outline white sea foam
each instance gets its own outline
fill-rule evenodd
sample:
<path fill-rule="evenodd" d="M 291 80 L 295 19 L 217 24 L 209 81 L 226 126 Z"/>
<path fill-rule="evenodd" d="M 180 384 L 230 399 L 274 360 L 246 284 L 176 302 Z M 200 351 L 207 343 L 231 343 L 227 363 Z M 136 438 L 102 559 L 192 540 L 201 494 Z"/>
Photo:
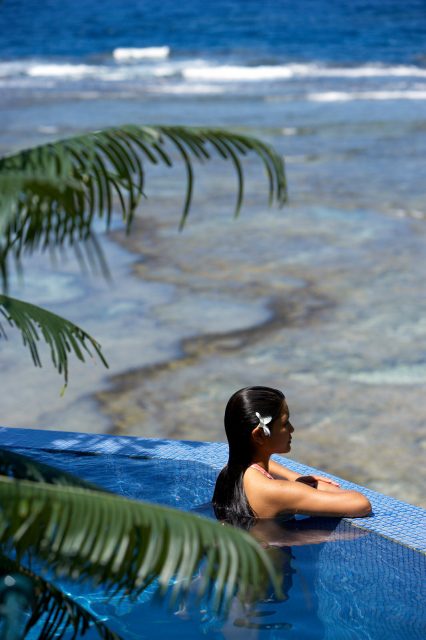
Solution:
<path fill-rule="evenodd" d="M 76 77 L 78 78 L 98 74 L 100 69 L 107 68 L 93 65 L 53 62 L 31 59 L 33 60 L 19 60 L 11 62 L 0 62 L 0 78 L 4 78 L 17 79 L 27 77 L 37 78 L 40 77 Z"/>
<path fill-rule="evenodd" d="M 307 95 L 307 100 L 314 102 L 344 102 L 358 100 L 378 101 L 401 100 L 426 100 L 426 90 L 390 90 L 386 91 L 368 91 L 344 92 L 336 91 L 312 93 Z"/>
<path fill-rule="evenodd" d="M 180 62 L 172 64 L 160 64 L 154 61 L 131 65 L 123 64 L 108 65 L 84 64 L 74 64 L 67 62 L 45 62 L 37 60 L 30 60 L 26 61 L 17 61 L 13 63 L 0 63 L 0 79 L 12 81 L 23 79 L 37 79 L 42 78 L 59 79 L 75 79 L 94 78 L 109 82 L 117 82 L 142 78 L 172 77 L 180 74 L 186 63 Z M 203 64 L 196 60 L 192 64 Z"/>
<path fill-rule="evenodd" d="M 115 65 L 102 65 L 52 61 L 37 59 L 0 62 L 0 78 L 8 78 L 29 77 L 72 78 L 76 79 L 95 76 L 106 81 L 117 81 L 149 76 L 156 77 L 181 76 L 185 81 L 218 84 L 271 81 L 278 80 L 288 81 L 302 79 L 330 78 L 355 79 L 382 77 L 387 81 L 393 78 L 426 78 L 426 69 L 413 66 L 395 66 L 367 65 L 356 67 L 329 67 L 314 63 L 252 66 L 215 64 L 205 59 L 192 59 L 163 62 L 169 55 L 169 47 L 151 47 L 142 49 L 115 49 L 113 53 Z"/>
<path fill-rule="evenodd" d="M 345 102 L 357 100 L 381 101 L 390 100 L 426 100 L 426 83 L 422 79 L 426 74 L 426 69 L 413 66 L 364 65 L 357 67 L 329 67 L 317 63 L 250 66 L 217 64 L 205 59 L 165 60 L 169 54 L 168 46 L 140 49 L 114 49 L 114 61 L 102 64 L 36 59 L 0 62 L 0 86 L 11 88 L 50 88 L 68 82 L 73 85 L 84 80 L 104 84 L 119 85 L 123 83 L 127 89 L 130 82 L 133 89 L 142 89 L 151 93 L 176 94 L 219 94 L 234 90 L 235 85 L 259 86 L 275 82 L 273 94 L 267 100 L 307 100 L 311 102 Z M 381 76 L 383 80 L 376 80 L 373 85 L 361 86 L 362 80 Z M 321 83 L 321 91 L 317 88 L 322 78 L 331 80 L 327 84 Z M 291 82 L 293 88 L 289 91 L 284 90 Z M 352 86 L 351 79 L 355 79 L 356 85 Z M 312 85 L 305 86 L 312 79 Z M 282 90 L 278 89 L 281 80 Z"/>
<path fill-rule="evenodd" d="M 160 64 L 153 65 L 150 69 L 150 72 L 156 77 L 168 77 L 178 75 L 185 76 L 185 72 L 188 67 L 199 70 L 202 76 L 202 70 L 209 68 L 208 62 L 202 59 L 193 59 L 189 61 L 176 61 Z"/>
<path fill-rule="evenodd" d="M 84 64 L 57 64 L 49 63 L 47 64 L 33 64 L 28 67 L 26 71 L 26 75 L 33 77 L 76 77 L 80 78 L 94 75 L 98 72 L 98 67 Z"/>
<path fill-rule="evenodd" d="M 426 77 L 426 69 L 413 66 L 397 66 L 365 65 L 358 67 L 329 67 L 312 63 L 307 64 L 266 65 L 254 66 L 222 65 L 211 65 L 203 67 L 197 66 L 188 66 L 183 72 L 184 78 L 195 80 L 206 80 L 222 82 L 274 80 L 300 78 L 319 78 L 323 77 L 340 78 L 399 77 Z"/>
<path fill-rule="evenodd" d="M 170 53 L 170 48 L 167 46 L 162 46 L 158 47 L 134 48 L 115 48 L 112 55 L 114 59 L 119 61 L 149 59 L 163 59 L 169 57 Z"/>
<path fill-rule="evenodd" d="M 156 93 L 182 95 L 195 94 L 217 95 L 222 94 L 226 91 L 223 88 L 207 84 L 197 83 L 191 84 L 182 84 L 170 85 L 172 84 L 161 86 L 162 85 L 154 86 L 156 85 L 150 86 L 145 90 L 149 93 Z"/>
<path fill-rule="evenodd" d="M 358 382 L 370 385 L 402 385 L 425 384 L 426 380 L 426 366 L 422 364 L 415 364 L 411 365 L 401 365 L 393 368 L 370 371 L 363 371 L 348 375 L 349 379 Z"/>
<path fill-rule="evenodd" d="M 253 67 L 225 65 L 219 65 L 217 66 L 210 66 L 198 67 L 189 66 L 181 72 L 185 78 L 191 80 L 199 80 L 219 82 L 240 82 L 279 79 L 288 79 L 293 77 L 294 73 L 290 65 L 284 66 L 259 66 Z"/>
<path fill-rule="evenodd" d="M 393 211 L 394 215 L 399 218 L 412 218 L 421 220 L 426 219 L 426 211 L 423 211 L 415 209 L 406 210 L 404 209 L 398 209 Z"/>
<path fill-rule="evenodd" d="M 357 67 L 324 67 L 316 65 L 306 65 L 306 71 L 302 71 L 300 75 L 305 75 L 323 77 L 363 78 L 374 77 L 426 77 L 426 69 L 414 66 L 402 65 L 395 66 L 375 65 L 364 65 Z"/>

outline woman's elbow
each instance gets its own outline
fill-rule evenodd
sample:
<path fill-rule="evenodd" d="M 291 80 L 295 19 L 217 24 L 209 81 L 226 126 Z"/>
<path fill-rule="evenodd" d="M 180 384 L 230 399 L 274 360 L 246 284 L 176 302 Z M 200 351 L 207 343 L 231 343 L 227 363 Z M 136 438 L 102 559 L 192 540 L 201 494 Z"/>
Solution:
<path fill-rule="evenodd" d="M 348 511 L 346 515 L 348 517 L 365 517 L 371 514 L 372 509 L 370 501 L 362 494 L 354 491 L 352 500 L 350 505 L 348 505 Z"/>

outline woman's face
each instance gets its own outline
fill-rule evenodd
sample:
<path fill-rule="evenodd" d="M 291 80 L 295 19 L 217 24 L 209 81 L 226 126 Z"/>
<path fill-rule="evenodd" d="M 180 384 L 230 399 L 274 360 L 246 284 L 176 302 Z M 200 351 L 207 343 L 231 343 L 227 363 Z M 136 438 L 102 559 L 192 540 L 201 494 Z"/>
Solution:
<path fill-rule="evenodd" d="M 289 419 L 290 415 L 289 409 L 285 400 L 283 402 L 280 416 L 273 422 L 271 430 L 270 444 L 275 453 L 286 453 L 290 451 L 291 447 L 291 441 L 292 437 L 291 434 L 295 431 Z"/>

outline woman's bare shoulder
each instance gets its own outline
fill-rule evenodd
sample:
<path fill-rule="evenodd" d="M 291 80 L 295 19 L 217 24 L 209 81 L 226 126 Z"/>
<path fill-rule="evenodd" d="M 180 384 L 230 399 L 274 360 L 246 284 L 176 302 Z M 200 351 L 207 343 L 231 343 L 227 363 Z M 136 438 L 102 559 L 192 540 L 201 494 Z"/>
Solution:
<path fill-rule="evenodd" d="M 288 485 L 291 483 L 286 480 L 280 480 L 268 478 L 255 468 L 249 467 L 245 472 L 243 478 L 244 489 L 249 503 L 251 507 L 258 517 L 265 518 L 273 517 L 279 512 L 285 510 L 283 504 L 285 494 L 284 485 Z"/>

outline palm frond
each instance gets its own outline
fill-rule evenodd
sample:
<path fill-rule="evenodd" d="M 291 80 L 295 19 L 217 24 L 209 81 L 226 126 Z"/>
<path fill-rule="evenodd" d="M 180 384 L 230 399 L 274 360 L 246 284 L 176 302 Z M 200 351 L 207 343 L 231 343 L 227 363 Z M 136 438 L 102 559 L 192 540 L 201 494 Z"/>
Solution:
<path fill-rule="evenodd" d="M 77 247 L 84 246 L 88 257 L 97 261 L 105 269 L 102 252 L 93 243 L 93 221 L 95 217 L 104 217 L 107 229 L 117 205 L 128 229 L 144 192 L 145 163 L 173 166 L 173 156 L 168 149 L 172 145 L 187 169 L 186 192 L 180 224 L 182 229 L 190 210 L 194 183 L 193 161 L 209 161 L 215 154 L 233 164 L 238 182 L 235 215 L 239 212 L 243 201 L 244 187 L 243 157 L 252 152 L 260 158 L 268 175 L 270 203 L 276 200 L 279 205 L 286 200 L 286 184 L 283 160 L 272 148 L 254 137 L 219 129 L 172 126 L 147 126 L 125 125 L 38 146 L 0 159 L 0 185 L 5 195 L 0 201 L 0 264 L 3 285 L 7 287 L 10 257 L 19 263 L 23 252 L 31 253 L 37 249 L 56 248 L 67 244 Z"/>
<path fill-rule="evenodd" d="M 91 348 L 107 368 L 108 364 L 102 353 L 100 345 L 88 334 L 78 326 L 55 314 L 32 304 L 0 294 L 0 313 L 6 320 L 9 326 L 17 328 L 21 333 L 24 345 L 30 350 L 33 361 L 36 366 L 42 367 L 38 345 L 41 336 L 49 347 L 53 363 L 58 372 L 63 374 L 66 386 L 68 379 L 68 362 L 69 354 L 73 353 L 79 360 L 84 361 L 86 355 L 92 356 Z M 0 326 L 0 337 L 7 337 L 3 322 Z"/>
<path fill-rule="evenodd" d="M 23 575 L 30 579 L 34 588 L 34 600 L 31 614 L 27 621 L 24 631 L 25 637 L 41 620 L 42 624 L 38 634 L 38 640 L 60 640 L 71 628 L 74 632 L 74 637 L 85 634 L 90 627 L 95 628 L 102 640 L 122 640 L 120 636 L 112 631 L 100 620 L 52 583 L 15 561 L 0 553 L 0 567 L 3 572 Z"/>
<path fill-rule="evenodd" d="M 0 476 L 7 476 L 18 480 L 29 480 L 33 482 L 41 482 L 58 485 L 80 487 L 102 492 L 111 493 L 110 491 L 56 467 L 43 463 L 35 459 L 4 447 L 0 447 Z"/>
<path fill-rule="evenodd" d="M 225 609 L 235 592 L 244 599 L 263 593 L 268 579 L 280 594 L 279 579 L 269 557 L 254 539 L 247 534 L 232 527 L 188 513 L 153 504 L 130 500 L 114 495 L 73 487 L 31 482 L 0 477 L 0 540 L 7 552 L 16 552 L 18 561 L 27 552 L 33 552 L 58 574 L 90 580 L 115 593 L 120 591 L 136 595 L 154 580 L 158 580 L 159 587 L 165 592 L 172 577 L 177 577 L 173 590 L 174 597 L 188 593 L 191 583 L 191 577 L 205 557 L 204 576 L 199 595 L 208 594 L 213 610 Z"/>
<path fill-rule="evenodd" d="M 14 172 L 6 171 L 0 174 L 0 236 L 8 224 L 16 213 L 16 198 L 22 193 L 27 192 L 31 192 L 34 197 L 41 198 L 48 194 L 50 198 L 62 201 L 64 206 L 69 206 L 64 194 L 67 187 L 82 191 L 79 183 L 71 179 L 68 175 L 63 174 L 59 174 L 49 177 L 43 170 L 43 166 L 37 170 L 22 170 L 18 172 Z"/>

